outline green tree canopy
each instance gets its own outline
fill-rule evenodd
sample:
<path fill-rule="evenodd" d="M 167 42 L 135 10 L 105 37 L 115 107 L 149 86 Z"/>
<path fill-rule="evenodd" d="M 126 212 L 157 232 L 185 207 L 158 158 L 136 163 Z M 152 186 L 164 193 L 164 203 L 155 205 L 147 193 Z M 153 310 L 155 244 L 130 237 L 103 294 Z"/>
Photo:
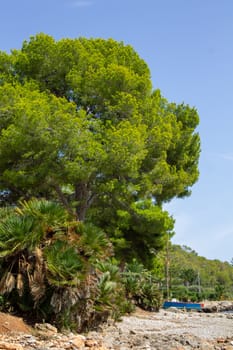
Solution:
<path fill-rule="evenodd" d="M 182 197 L 190 193 L 190 187 L 198 180 L 198 163 L 200 148 L 200 140 L 195 130 L 199 122 L 197 111 L 185 104 L 177 105 L 164 99 L 158 90 L 153 90 L 148 66 L 138 55 L 131 46 L 113 40 L 93 39 L 63 39 L 56 42 L 50 35 L 38 34 L 23 43 L 21 50 L 13 50 L 10 55 L 0 52 L 0 188 L 2 200 L 14 202 L 34 196 L 58 200 L 80 220 L 89 220 L 104 227 L 120 250 L 126 249 L 129 245 L 134 246 L 139 255 L 150 255 L 149 252 L 162 246 L 167 233 L 173 230 L 173 220 L 162 208 L 163 203 L 175 197 Z M 145 250 L 145 254 L 139 254 L 141 246 Z"/>

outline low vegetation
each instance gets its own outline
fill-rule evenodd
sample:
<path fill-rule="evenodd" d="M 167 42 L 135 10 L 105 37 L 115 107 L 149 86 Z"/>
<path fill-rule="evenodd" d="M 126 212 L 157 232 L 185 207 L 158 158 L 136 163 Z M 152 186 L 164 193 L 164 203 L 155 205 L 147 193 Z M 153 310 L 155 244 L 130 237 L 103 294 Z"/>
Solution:
<path fill-rule="evenodd" d="M 24 202 L 15 208 L 1 208 L 0 233 L 1 258 L 0 271 L 1 275 L 0 286 L 0 293 L 4 296 L 2 300 L 2 310 L 11 310 L 20 314 L 24 314 L 27 319 L 42 320 L 55 323 L 59 328 L 74 328 L 79 331 L 95 327 L 109 317 L 117 319 L 126 312 L 132 311 L 135 304 L 149 309 L 158 308 L 158 290 L 152 283 L 151 277 L 141 264 L 135 263 L 127 265 L 122 272 L 116 263 L 112 260 L 113 250 L 112 244 L 103 231 L 93 225 L 71 220 L 68 212 L 58 204 L 45 200 L 32 199 L 28 202 Z"/>

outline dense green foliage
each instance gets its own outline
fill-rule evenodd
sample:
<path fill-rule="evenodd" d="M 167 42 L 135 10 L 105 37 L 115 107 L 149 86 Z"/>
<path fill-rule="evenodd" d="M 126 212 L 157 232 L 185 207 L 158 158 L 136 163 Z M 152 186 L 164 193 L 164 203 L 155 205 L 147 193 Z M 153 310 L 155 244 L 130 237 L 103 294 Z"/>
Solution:
<path fill-rule="evenodd" d="M 165 100 L 158 91 L 153 91 L 148 67 L 132 48 L 112 40 L 92 39 L 63 39 L 56 42 L 51 36 L 40 34 L 24 42 L 21 50 L 13 50 L 11 54 L 0 53 L 0 186 L 2 202 L 16 203 L 20 200 L 41 197 L 59 201 L 80 220 L 89 221 L 103 228 L 111 238 L 119 254 L 126 257 L 130 250 L 132 254 L 149 264 L 152 250 L 160 249 L 164 244 L 164 236 L 173 229 L 173 220 L 162 208 L 162 203 L 175 197 L 184 196 L 190 193 L 190 187 L 198 180 L 198 162 L 200 147 L 199 137 L 195 130 L 199 121 L 196 110 L 186 105 L 176 105 Z"/>
<path fill-rule="evenodd" d="M 96 323 L 96 315 L 118 314 L 132 308 L 132 303 L 125 300 L 126 295 L 135 303 L 149 309 L 157 309 L 160 303 L 154 258 L 173 234 L 174 220 L 163 208 L 163 204 L 175 197 L 189 196 L 191 186 L 197 181 L 200 141 L 196 128 L 199 122 L 197 111 L 187 105 L 171 103 L 162 97 L 159 90 L 153 91 L 148 66 L 131 47 L 110 39 L 64 39 L 57 41 L 45 34 L 39 34 L 25 41 L 20 50 L 14 50 L 9 54 L 0 51 L 0 196 L 1 216 L 0 221 L 1 291 L 15 308 L 22 309 L 33 307 L 40 316 L 45 312 L 47 317 L 63 324 L 75 323 L 80 329 Z M 133 270 L 135 266 L 141 269 L 140 276 Z M 136 286 L 133 295 L 129 285 Z M 145 268 L 154 268 L 154 272 L 148 272 Z M 114 256 L 115 261 L 109 261 Z"/>
<path fill-rule="evenodd" d="M 172 298 L 176 298 L 182 300 L 201 300 L 208 299 L 212 300 L 231 299 L 233 298 L 233 266 L 228 262 L 222 262 L 218 260 L 210 260 L 204 257 L 198 255 L 195 251 L 188 247 L 176 245 L 171 245 L 168 252 L 160 253 L 160 257 L 157 258 L 157 265 L 160 258 L 160 272 L 161 270 L 160 280 L 163 281 L 164 291 L 166 297 L 165 282 L 164 265 L 166 262 L 166 255 L 169 255 L 168 264 L 169 262 L 169 296 Z"/>

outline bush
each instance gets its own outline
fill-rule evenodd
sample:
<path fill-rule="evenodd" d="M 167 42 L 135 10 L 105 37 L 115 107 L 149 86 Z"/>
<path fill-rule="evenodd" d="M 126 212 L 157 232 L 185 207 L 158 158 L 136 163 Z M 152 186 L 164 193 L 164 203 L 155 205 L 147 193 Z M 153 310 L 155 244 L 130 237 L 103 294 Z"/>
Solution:
<path fill-rule="evenodd" d="M 39 321 L 43 320 L 54 323 L 60 328 L 66 327 L 70 328 L 74 327 L 78 331 L 95 327 L 99 322 L 103 322 L 109 316 L 119 313 L 117 309 L 125 300 L 124 289 L 120 283 L 118 267 L 110 263 L 109 258 L 112 254 L 112 247 L 105 234 L 98 228 L 92 225 L 72 221 L 68 214 L 60 205 L 44 200 L 34 199 L 28 202 L 21 203 L 20 207 L 14 209 L 4 210 L 0 223 L 0 231 L 1 261 L 0 272 L 2 277 L 0 281 L 0 294 L 4 296 L 2 308 L 9 305 L 15 312 L 24 313 L 25 317 Z"/>
<path fill-rule="evenodd" d="M 125 268 L 122 274 L 122 278 L 126 293 L 127 298 L 133 302 L 136 305 L 146 310 L 153 311 L 158 311 L 161 305 L 162 301 L 162 296 L 160 290 L 159 292 L 158 284 L 156 280 L 150 271 L 146 270 L 142 264 L 138 263 L 136 259 L 134 259 L 131 264 L 126 264 Z"/>

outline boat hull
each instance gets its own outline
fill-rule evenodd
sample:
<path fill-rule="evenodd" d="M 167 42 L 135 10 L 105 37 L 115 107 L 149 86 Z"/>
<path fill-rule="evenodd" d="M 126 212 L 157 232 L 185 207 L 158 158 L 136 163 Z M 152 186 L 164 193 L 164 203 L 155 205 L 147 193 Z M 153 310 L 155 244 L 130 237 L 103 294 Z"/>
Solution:
<path fill-rule="evenodd" d="M 165 309 L 169 309 L 167 308 L 173 307 L 181 309 L 186 309 L 190 310 L 194 309 L 197 310 L 202 310 L 203 304 L 199 303 L 181 302 L 175 302 L 165 301 L 163 305 L 164 310 Z"/>

